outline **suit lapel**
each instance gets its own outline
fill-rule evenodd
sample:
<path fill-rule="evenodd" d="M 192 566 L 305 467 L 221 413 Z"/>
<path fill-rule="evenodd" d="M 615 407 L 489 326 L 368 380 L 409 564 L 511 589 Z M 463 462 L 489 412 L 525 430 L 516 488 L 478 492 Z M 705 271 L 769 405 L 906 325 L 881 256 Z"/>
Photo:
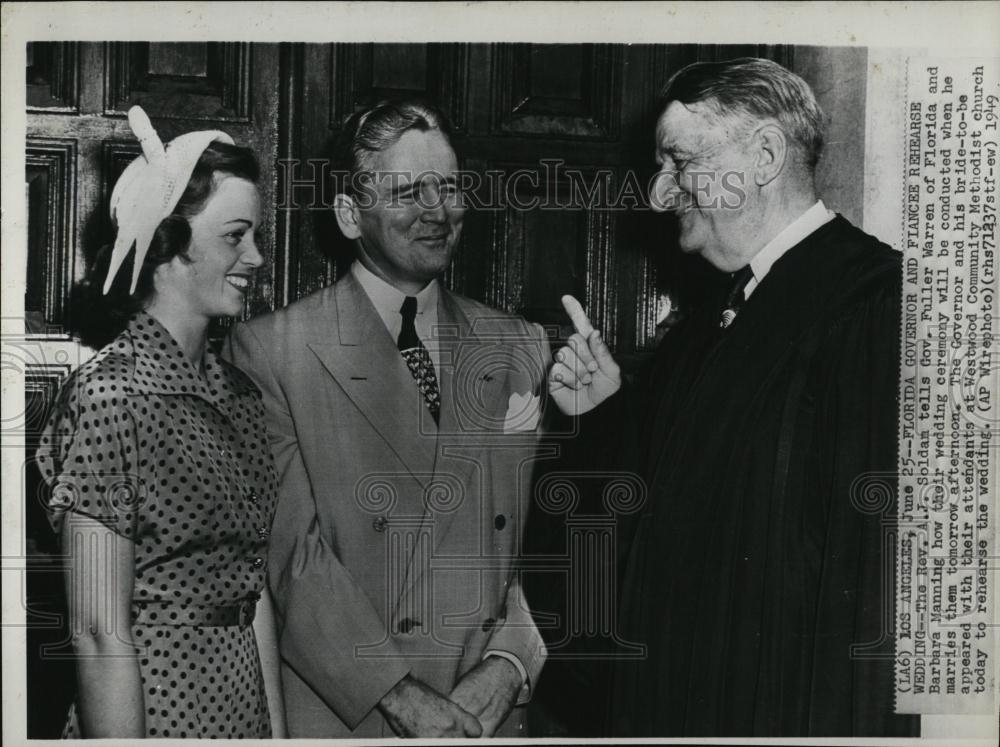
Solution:
<path fill-rule="evenodd" d="M 317 335 L 308 345 L 340 387 L 418 480 L 426 486 L 434 460 L 436 434 L 433 423 L 423 404 L 412 376 L 373 305 L 352 275 L 348 273 L 335 287 L 336 319 L 339 341 L 333 342 Z M 425 414 L 428 422 L 421 422 Z"/>
<path fill-rule="evenodd" d="M 439 296 L 438 313 L 438 323 L 434 336 L 439 352 L 438 377 L 442 394 L 442 403 L 440 415 L 440 431 L 445 434 L 454 434 L 459 427 L 457 411 L 462 405 L 456 402 L 455 386 L 457 358 L 461 353 L 463 345 L 472 344 L 471 328 L 467 318 L 458 307 L 451 295 L 443 287 Z"/>

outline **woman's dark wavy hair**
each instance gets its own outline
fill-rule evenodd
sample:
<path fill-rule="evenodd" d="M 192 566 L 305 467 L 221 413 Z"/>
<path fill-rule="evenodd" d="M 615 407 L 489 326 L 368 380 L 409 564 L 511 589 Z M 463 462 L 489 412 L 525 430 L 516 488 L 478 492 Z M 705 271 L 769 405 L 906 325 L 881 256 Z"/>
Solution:
<path fill-rule="evenodd" d="M 144 307 L 154 292 L 153 278 L 157 267 L 179 256 L 186 260 L 191 238 L 190 219 L 201 212 L 216 188 L 215 173 L 242 178 L 257 183 L 259 179 L 259 165 L 251 149 L 215 141 L 211 143 L 203 152 L 182 195 L 173 212 L 160 223 L 154 234 L 139 274 L 135 292 L 129 293 L 136 252 L 131 251 L 120 268 L 107 295 L 101 293 L 110 263 L 113 244 L 105 244 L 98 251 L 84 281 L 75 290 L 74 312 L 70 325 L 84 343 L 93 347 L 100 347 L 113 339 L 125 326 L 129 318 Z"/>

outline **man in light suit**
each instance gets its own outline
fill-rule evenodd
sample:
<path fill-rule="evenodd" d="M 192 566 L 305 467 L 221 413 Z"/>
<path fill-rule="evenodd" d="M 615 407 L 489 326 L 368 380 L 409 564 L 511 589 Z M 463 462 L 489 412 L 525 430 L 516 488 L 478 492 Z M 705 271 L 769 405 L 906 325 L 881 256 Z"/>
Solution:
<path fill-rule="evenodd" d="M 523 735 L 523 709 L 546 655 L 514 571 L 526 509 L 548 345 L 541 327 L 448 292 L 440 282 L 460 237 L 464 208 L 456 185 L 457 163 L 443 115 L 431 107 L 408 102 L 379 104 L 354 114 L 346 123 L 339 158 L 345 177 L 334 207 L 341 231 L 354 243 L 357 259 L 342 280 L 279 311 L 237 326 L 227 342 L 229 357 L 252 376 L 263 392 L 281 483 L 280 501 L 270 539 L 269 578 L 277 609 L 285 702 L 291 737 L 470 736 Z"/>

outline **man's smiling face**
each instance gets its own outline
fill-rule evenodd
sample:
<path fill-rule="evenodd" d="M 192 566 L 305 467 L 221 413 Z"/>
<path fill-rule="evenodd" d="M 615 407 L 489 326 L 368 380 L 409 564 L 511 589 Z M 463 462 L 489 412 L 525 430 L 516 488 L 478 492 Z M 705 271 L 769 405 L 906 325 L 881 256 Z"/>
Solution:
<path fill-rule="evenodd" d="M 460 237 L 465 208 L 457 188 L 457 158 L 449 143 L 439 131 L 410 129 L 392 146 L 372 155 L 366 165 L 372 179 L 367 199 L 358 201 L 358 222 L 362 252 L 375 271 L 395 286 L 406 292 L 420 288 L 443 273 L 449 265 Z"/>
<path fill-rule="evenodd" d="M 751 171 L 751 157 L 745 146 L 746 134 L 736 120 L 719 117 L 712 108 L 703 102 L 686 105 L 674 100 L 666 109 L 658 122 L 656 132 L 656 158 L 661 167 L 651 200 L 655 209 L 676 211 L 679 221 L 681 250 L 700 254 L 713 265 L 725 271 L 737 269 L 733 264 L 743 252 L 749 226 L 753 221 L 751 206 L 747 204 L 752 197 L 747 188 Z"/>

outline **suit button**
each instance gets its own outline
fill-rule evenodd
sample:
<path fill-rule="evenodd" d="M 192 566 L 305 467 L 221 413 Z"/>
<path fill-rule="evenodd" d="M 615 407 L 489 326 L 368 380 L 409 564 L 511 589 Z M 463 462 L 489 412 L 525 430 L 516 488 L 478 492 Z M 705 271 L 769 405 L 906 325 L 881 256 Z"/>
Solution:
<path fill-rule="evenodd" d="M 259 526 L 256 530 L 257 535 L 259 539 L 263 540 L 268 538 L 270 531 L 268 527 L 264 526 Z"/>
<path fill-rule="evenodd" d="M 409 634 L 413 629 L 419 625 L 419 621 L 414 620 L 411 618 L 403 618 L 399 623 L 399 631 L 404 634 Z"/>
<path fill-rule="evenodd" d="M 384 532 L 388 523 L 388 519 L 383 516 L 378 516 L 373 520 L 372 525 L 373 529 L 378 532 Z"/>
<path fill-rule="evenodd" d="M 494 525 L 497 530 L 501 530 L 505 528 L 506 522 L 506 517 L 502 514 L 498 514 L 495 518 Z"/>
<path fill-rule="evenodd" d="M 257 569 L 263 567 L 264 563 L 264 559 L 260 557 L 256 557 L 252 559 L 252 566 Z"/>
<path fill-rule="evenodd" d="M 495 626 L 497 622 L 495 618 L 487 618 L 482 625 L 483 632 L 488 632 Z"/>
<path fill-rule="evenodd" d="M 256 491 L 251 490 L 248 496 L 248 499 L 251 504 L 256 505 L 259 499 Z"/>

